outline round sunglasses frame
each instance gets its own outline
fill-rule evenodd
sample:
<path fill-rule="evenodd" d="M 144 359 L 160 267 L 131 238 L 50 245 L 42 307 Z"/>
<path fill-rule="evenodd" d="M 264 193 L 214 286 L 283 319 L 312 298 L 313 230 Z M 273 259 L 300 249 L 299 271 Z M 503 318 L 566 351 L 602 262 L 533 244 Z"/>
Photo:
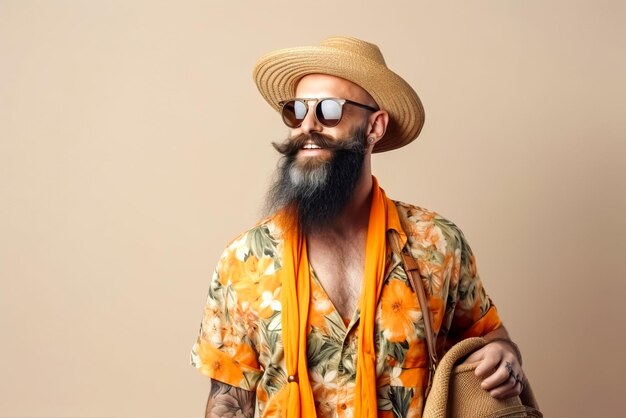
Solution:
<path fill-rule="evenodd" d="M 314 110 L 314 115 L 316 119 L 322 126 L 330 128 L 338 125 L 341 121 L 343 117 L 343 107 L 345 104 L 349 104 L 368 110 L 372 112 L 376 112 L 380 110 L 371 106 L 356 102 L 348 99 L 343 99 L 330 97 L 328 98 L 313 98 L 309 99 L 301 98 L 296 98 L 279 102 L 281 110 L 281 116 L 285 125 L 293 129 L 299 128 L 309 112 L 309 102 L 316 102 Z M 332 124 L 322 122 L 321 118 L 318 112 L 321 112 L 321 103 L 327 100 L 333 101 L 338 104 L 339 104 L 341 113 L 336 123 Z M 293 102 L 300 102 L 304 104 L 306 112 L 300 122 L 295 125 L 289 122 L 289 120 L 285 115 L 285 106 Z"/>

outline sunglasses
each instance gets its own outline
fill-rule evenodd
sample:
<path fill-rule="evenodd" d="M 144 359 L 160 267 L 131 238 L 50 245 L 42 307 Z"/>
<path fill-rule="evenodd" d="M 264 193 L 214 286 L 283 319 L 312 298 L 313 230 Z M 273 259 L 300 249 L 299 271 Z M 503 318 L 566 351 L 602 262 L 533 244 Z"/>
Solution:
<path fill-rule="evenodd" d="M 314 99 L 293 99 L 279 102 L 283 122 L 290 128 L 299 128 L 309 111 L 308 103 L 312 101 L 316 102 L 315 107 L 315 116 L 318 122 L 325 127 L 333 127 L 339 124 L 343 115 L 343 105 L 348 104 L 366 109 L 373 112 L 379 111 L 379 109 L 363 104 L 346 99 L 330 98 Z"/>

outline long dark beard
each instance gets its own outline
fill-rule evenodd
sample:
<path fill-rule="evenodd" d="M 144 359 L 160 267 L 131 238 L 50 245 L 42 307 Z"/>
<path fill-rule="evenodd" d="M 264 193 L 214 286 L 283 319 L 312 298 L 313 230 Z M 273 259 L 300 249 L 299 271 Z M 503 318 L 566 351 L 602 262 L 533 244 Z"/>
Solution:
<path fill-rule="evenodd" d="M 336 139 L 319 133 L 303 134 L 274 145 L 275 149 L 282 154 L 275 179 L 267 194 L 266 213 L 274 213 L 285 209 L 295 215 L 298 225 L 305 234 L 322 229 L 335 219 L 353 195 L 355 187 L 361 174 L 366 148 L 365 131 L 361 128 L 355 131 L 349 139 Z M 308 158 L 303 162 L 297 160 L 297 154 L 308 141 L 332 152 L 331 158 Z"/>

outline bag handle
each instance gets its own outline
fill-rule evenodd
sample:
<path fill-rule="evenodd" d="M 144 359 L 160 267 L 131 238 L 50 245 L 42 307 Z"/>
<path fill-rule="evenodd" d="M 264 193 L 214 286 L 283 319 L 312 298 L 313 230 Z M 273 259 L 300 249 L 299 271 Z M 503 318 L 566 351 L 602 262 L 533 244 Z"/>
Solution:
<path fill-rule="evenodd" d="M 389 229 L 388 233 L 393 252 L 400 256 L 404 269 L 408 276 L 409 281 L 417 295 L 421 311 L 424 324 L 424 328 L 428 351 L 429 361 L 429 375 L 428 384 L 425 393 L 426 398 L 430 391 L 438 361 L 435 346 L 435 335 L 433 329 L 433 324 L 425 290 L 421 280 L 418 263 L 408 251 L 406 248 L 401 249 L 401 241 L 397 231 Z"/>

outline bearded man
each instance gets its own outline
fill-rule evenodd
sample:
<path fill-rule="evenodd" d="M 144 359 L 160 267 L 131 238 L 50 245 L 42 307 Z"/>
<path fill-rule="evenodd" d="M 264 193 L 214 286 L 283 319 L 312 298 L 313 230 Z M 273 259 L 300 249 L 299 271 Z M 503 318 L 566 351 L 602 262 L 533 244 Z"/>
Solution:
<path fill-rule="evenodd" d="M 273 417 L 374 417 L 378 416 L 421 417 L 430 367 L 422 313 L 414 287 L 397 253 L 392 251 L 388 237 L 396 233 L 406 251 L 417 260 L 432 317 L 432 331 L 440 351 L 465 338 L 481 335 L 490 342 L 466 361 L 479 363 L 475 373 L 483 380 L 481 386 L 496 399 L 519 395 L 524 387 L 520 353 L 510 339 L 477 273 L 474 256 L 460 229 L 433 211 L 388 199 L 371 172 L 371 153 L 397 149 L 416 139 L 425 120 L 422 105 L 415 91 L 387 66 L 377 46 L 354 38 L 337 37 L 324 40 L 319 46 L 284 49 L 263 56 L 254 67 L 254 79 L 265 100 L 280 113 L 290 132 L 287 140 L 273 145 L 282 156 L 276 179 L 268 194 L 268 217 L 230 243 L 221 258 L 211 281 L 200 334 L 192 350 L 192 363 L 212 380 L 206 417 L 254 416 Z"/>

